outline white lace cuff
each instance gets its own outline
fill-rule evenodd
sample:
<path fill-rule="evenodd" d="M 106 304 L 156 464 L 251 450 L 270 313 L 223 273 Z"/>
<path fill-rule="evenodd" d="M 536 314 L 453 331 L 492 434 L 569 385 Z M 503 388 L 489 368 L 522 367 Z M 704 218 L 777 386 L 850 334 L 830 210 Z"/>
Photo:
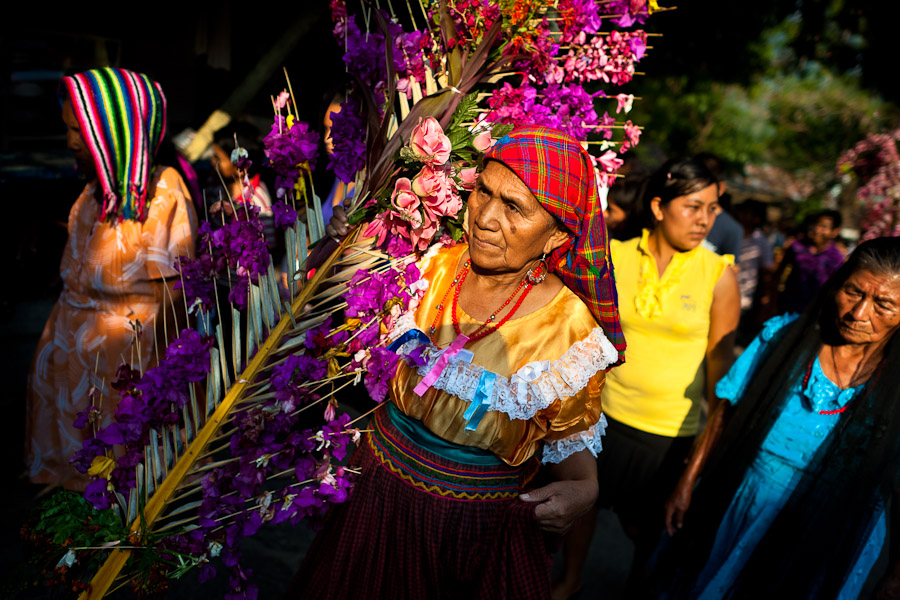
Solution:
<path fill-rule="evenodd" d="M 605 416 L 601 413 L 599 421 L 587 430 L 572 435 L 561 439 L 544 443 L 541 461 L 544 464 L 552 463 L 557 464 L 577 452 L 588 449 L 595 458 L 602 449 L 601 437 L 605 434 L 607 423 Z"/>

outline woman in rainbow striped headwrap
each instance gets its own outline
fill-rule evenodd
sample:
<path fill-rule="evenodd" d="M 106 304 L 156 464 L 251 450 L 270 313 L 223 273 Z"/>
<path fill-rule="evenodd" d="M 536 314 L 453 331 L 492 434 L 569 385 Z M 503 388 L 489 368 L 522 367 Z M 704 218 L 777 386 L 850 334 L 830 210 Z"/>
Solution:
<path fill-rule="evenodd" d="M 67 143 L 88 183 L 71 209 L 68 222 L 69 237 L 60 266 L 63 289 L 39 341 L 29 377 L 26 454 L 29 476 L 33 482 L 79 489 L 88 482 L 67 463 L 74 452 L 81 448 L 83 432 L 72 426 L 79 412 L 86 410 L 94 398 L 102 397 L 101 420 L 111 419 L 117 396 L 110 387 L 120 363 L 126 361 L 145 371 L 154 355 L 156 328 L 168 303 L 167 279 L 178 275 L 172 266 L 178 255 L 193 256 L 197 219 L 184 183 L 175 169 L 154 164 L 154 157 L 166 130 L 166 102 L 160 85 L 141 73 L 106 67 L 63 78 L 60 88 L 63 120 L 67 127 Z"/>

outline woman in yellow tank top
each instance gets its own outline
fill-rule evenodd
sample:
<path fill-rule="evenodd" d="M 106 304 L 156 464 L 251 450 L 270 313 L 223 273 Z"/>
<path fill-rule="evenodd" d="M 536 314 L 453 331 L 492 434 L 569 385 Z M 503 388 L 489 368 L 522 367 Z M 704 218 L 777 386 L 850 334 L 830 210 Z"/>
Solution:
<path fill-rule="evenodd" d="M 636 546 L 626 597 L 634 597 L 663 527 L 663 504 L 681 472 L 699 426 L 700 405 L 704 395 L 715 403 L 714 385 L 727 371 L 733 359 L 733 340 L 740 313 L 739 290 L 731 256 L 719 256 L 700 245 L 718 214 L 718 181 L 705 165 L 693 158 L 668 161 L 650 177 L 642 208 L 646 226 L 641 236 L 624 242 L 611 241 L 611 253 L 615 267 L 622 327 L 629 344 L 627 362 L 608 373 L 601 400 L 608 420 L 606 450 L 598 460 L 600 491 L 598 506 L 615 508 L 623 527 Z M 563 577 L 554 587 L 554 599 L 568 598 L 580 587 L 581 570 L 594 529 L 595 511 L 573 528 L 566 542 L 566 567 Z"/>

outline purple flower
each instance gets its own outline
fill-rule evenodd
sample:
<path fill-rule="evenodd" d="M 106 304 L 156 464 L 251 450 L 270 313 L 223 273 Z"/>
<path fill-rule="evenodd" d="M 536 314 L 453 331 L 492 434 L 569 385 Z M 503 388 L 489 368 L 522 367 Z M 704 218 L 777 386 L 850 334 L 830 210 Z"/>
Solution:
<path fill-rule="evenodd" d="M 366 145 L 365 140 L 366 126 L 362 119 L 358 103 L 351 95 L 341 106 L 340 112 L 332 114 L 332 128 L 331 132 L 334 150 L 329 158 L 328 169 L 333 171 L 343 182 L 348 183 L 353 181 L 357 172 L 365 166 L 366 154 Z"/>
<path fill-rule="evenodd" d="M 385 399 L 388 389 L 388 381 L 395 375 L 399 356 L 395 353 L 384 348 L 373 348 L 370 352 L 370 357 L 367 366 L 367 372 L 364 378 L 364 384 L 371 397 L 377 402 L 381 402 Z"/>
<path fill-rule="evenodd" d="M 215 304 L 215 285 L 214 278 L 216 271 L 211 257 L 208 253 L 201 251 L 194 260 L 180 255 L 172 267 L 180 273 L 180 278 L 175 282 L 174 289 L 183 289 L 189 305 L 190 306 L 198 301 L 205 310 L 209 310 Z"/>
<path fill-rule="evenodd" d="M 413 251 L 413 246 L 409 240 L 399 235 L 392 236 L 389 236 L 388 245 L 384 248 L 386 253 L 393 257 L 402 257 L 409 256 Z"/>
<path fill-rule="evenodd" d="M 110 493 L 107 488 L 108 484 L 106 479 L 98 478 L 87 484 L 84 495 L 85 499 L 89 501 L 93 507 L 99 510 L 103 510 L 109 508 L 110 504 Z"/>
<path fill-rule="evenodd" d="M 246 307 L 249 291 L 249 278 L 245 277 L 237 277 L 232 283 L 227 298 L 230 303 L 233 304 L 236 309 L 242 310 Z"/>
<path fill-rule="evenodd" d="M 201 565 L 197 576 L 198 580 L 201 584 L 214 579 L 216 574 L 216 570 L 214 566 L 207 562 Z"/>
<path fill-rule="evenodd" d="M 103 455 L 108 450 L 110 446 L 101 440 L 96 438 L 90 438 L 82 441 L 82 448 L 73 455 L 69 462 L 81 473 L 87 473 L 90 468 L 94 458 Z"/>
<path fill-rule="evenodd" d="M 297 214 L 295 209 L 285 202 L 277 201 L 273 201 L 272 206 L 275 227 L 282 229 L 292 228 L 297 220 Z"/>
<path fill-rule="evenodd" d="M 92 418 L 96 418 L 99 416 L 100 412 L 98 408 L 90 405 L 87 410 L 77 412 L 76 419 L 73 424 L 76 429 L 83 429 Z"/>
<path fill-rule="evenodd" d="M 278 114 L 270 132 L 263 140 L 264 150 L 269 165 L 276 173 L 276 180 L 275 184 L 277 197 L 282 198 L 292 193 L 294 185 L 301 174 L 300 165 L 305 163 L 310 169 L 315 162 L 318 151 L 318 134 L 304 122 L 296 121 L 288 129 L 286 119 Z"/>

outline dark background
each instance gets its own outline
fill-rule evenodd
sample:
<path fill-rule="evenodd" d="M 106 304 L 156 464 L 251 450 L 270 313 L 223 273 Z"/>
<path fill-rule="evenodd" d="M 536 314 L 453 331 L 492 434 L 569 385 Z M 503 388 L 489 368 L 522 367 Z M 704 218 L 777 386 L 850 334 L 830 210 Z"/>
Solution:
<path fill-rule="evenodd" d="M 282 63 L 290 73 L 301 119 L 319 128 L 328 98 L 345 84 L 341 52 L 332 36 L 327 0 L 305 0 L 293 3 L 201 2 L 47 4 L 33 1 L 5 9 L 0 26 L 0 244 L 5 282 L 0 287 L 0 376 L 5 385 L 1 408 L 6 420 L 0 476 L 5 491 L 3 516 L 0 520 L 0 577 L 14 571 L 20 548 L 16 533 L 38 490 L 26 482 L 22 460 L 26 376 L 35 344 L 60 289 L 58 266 L 66 236 L 67 212 L 83 186 L 67 148 L 56 95 L 59 77 L 106 64 L 143 72 L 161 83 L 168 100 L 168 131 L 171 136 L 187 128 L 197 129 L 237 89 L 269 50 L 292 31 L 297 43 L 283 47 L 285 57 L 241 112 L 270 121 L 270 96 L 285 88 Z M 894 64 L 895 3 L 872 0 L 718 2 L 694 0 L 652 18 L 645 29 L 663 33 L 639 68 L 649 74 L 632 82 L 627 91 L 639 95 L 658 88 L 666 77 L 678 76 L 688 88 L 716 83 L 750 85 L 766 67 L 755 48 L 763 32 L 793 15 L 799 16 L 800 32 L 790 43 L 796 69 L 815 59 L 837 73 L 853 73 L 863 90 L 896 104 L 900 99 Z M 669 114 L 662 120 L 650 111 L 658 129 L 648 126 L 641 143 L 654 158 L 690 149 L 692 130 L 678 127 L 679 115 Z M 254 559 L 277 589 L 295 563 L 267 555 L 273 545 L 257 544 Z M 317 169 L 320 190 L 331 182 L 322 160 Z M 216 597 L 222 589 L 213 584 L 209 595 Z M 398 11 L 405 11 L 405 4 L 394 1 Z M 296 543 L 284 534 L 287 548 Z M 296 544 L 309 542 L 305 533 Z M 266 563 L 276 570 L 266 574 Z"/>

